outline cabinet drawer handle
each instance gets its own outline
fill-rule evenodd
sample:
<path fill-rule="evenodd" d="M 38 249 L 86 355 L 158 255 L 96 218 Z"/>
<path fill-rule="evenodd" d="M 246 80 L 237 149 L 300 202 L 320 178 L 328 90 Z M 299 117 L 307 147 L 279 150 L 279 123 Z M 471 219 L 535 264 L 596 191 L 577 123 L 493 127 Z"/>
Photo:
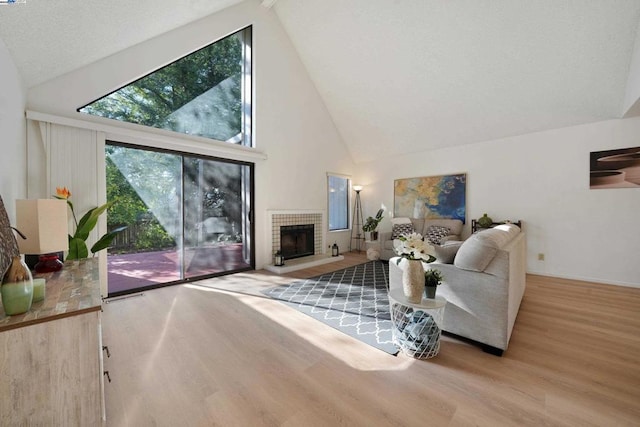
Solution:
<path fill-rule="evenodd" d="M 103 374 L 104 375 L 107 377 L 109 383 L 111 383 L 111 379 L 110 376 L 109 371 L 104 371 Z"/>
<path fill-rule="evenodd" d="M 106 351 L 107 357 L 108 358 L 110 358 L 110 352 L 108 346 L 103 346 L 102 349 L 104 351 Z"/>

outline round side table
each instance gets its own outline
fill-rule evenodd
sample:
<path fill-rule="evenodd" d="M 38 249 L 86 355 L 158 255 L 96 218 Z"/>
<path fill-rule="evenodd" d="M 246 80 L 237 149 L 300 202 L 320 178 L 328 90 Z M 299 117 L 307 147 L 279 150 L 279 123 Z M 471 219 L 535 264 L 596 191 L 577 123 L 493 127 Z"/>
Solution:
<path fill-rule="evenodd" d="M 390 289 L 389 296 L 390 310 L 393 327 L 392 331 L 394 343 L 399 347 L 404 354 L 419 359 L 427 359 L 435 356 L 439 353 L 441 330 L 445 307 L 447 303 L 446 299 L 438 296 L 434 299 L 423 298 L 419 304 L 408 302 L 401 288 Z"/>

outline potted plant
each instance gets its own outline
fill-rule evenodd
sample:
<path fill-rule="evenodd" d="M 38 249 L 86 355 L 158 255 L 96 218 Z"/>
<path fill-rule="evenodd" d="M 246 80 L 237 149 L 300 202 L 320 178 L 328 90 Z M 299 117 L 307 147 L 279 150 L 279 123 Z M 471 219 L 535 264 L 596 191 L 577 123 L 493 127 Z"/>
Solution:
<path fill-rule="evenodd" d="M 78 222 L 73 204 L 70 199 L 72 193 L 65 187 L 62 188 L 56 187 L 56 195 L 53 196 L 60 200 L 65 200 L 71 211 L 75 225 L 75 229 L 74 233 L 68 235 L 69 241 L 69 251 L 67 255 L 67 260 L 75 260 L 88 258 L 89 254 L 89 250 L 86 243 L 90 233 L 95 227 L 98 221 L 98 217 L 111 206 L 114 202 L 109 202 L 101 206 L 90 209 Z M 90 249 L 93 256 L 99 251 L 108 248 L 111 243 L 115 238 L 117 234 L 127 228 L 127 226 L 121 226 L 103 235 Z"/>
<path fill-rule="evenodd" d="M 435 299 L 436 294 L 437 286 L 441 284 L 441 283 L 444 278 L 442 274 L 439 270 L 435 269 L 430 269 L 425 271 L 425 297 L 431 299 Z"/>
<path fill-rule="evenodd" d="M 369 216 L 366 220 L 363 226 L 363 232 L 370 232 L 370 240 L 374 241 L 378 239 L 378 232 L 375 230 L 383 218 L 384 209 L 379 209 L 374 218 Z"/>

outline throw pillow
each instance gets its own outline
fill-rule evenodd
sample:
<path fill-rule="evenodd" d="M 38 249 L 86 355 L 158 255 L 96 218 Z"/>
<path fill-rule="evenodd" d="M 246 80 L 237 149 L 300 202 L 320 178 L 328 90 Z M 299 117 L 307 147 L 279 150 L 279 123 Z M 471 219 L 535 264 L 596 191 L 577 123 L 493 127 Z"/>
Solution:
<path fill-rule="evenodd" d="M 447 264 L 453 264 L 454 260 L 459 249 L 463 243 L 462 241 L 447 241 L 441 246 L 434 246 L 435 251 L 436 261 L 440 263 Z"/>
<path fill-rule="evenodd" d="M 431 225 L 427 229 L 425 240 L 434 245 L 441 245 L 441 239 L 449 235 L 450 231 L 449 227 Z"/>
<path fill-rule="evenodd" d="M 409 234 L 414 232 L 413 225 L 410 223 L 406 224 L 394 224 L 392 230 L 392 237 L 391 235 L 392 240 L 397 238 L 404 234 Z"/>
<path fill-rule="evenodd" d="M 484 231 L 471 236 L 463 243 L 454 259 L 454 265 L 459 268 L 473 271 L 482 272 L 494 258 L 498 250 L 498 245 L 492 240 L 487 238 Z"/>

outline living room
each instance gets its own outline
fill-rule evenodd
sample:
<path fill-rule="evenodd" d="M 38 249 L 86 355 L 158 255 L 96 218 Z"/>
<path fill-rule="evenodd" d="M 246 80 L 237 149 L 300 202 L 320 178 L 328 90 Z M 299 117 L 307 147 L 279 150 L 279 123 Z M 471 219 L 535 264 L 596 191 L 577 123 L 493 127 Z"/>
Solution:
<path fill-rule="evenodd" d="M 268 212 L 276 210 L 327 210 L 327 173 L 339 173 L 364 186 L 361 195 L 364 215 L 373 215 L 382 204 L 388 208 L 380 229 L 390 231 L 395 179 L 467 173 L 467 218 L 478 218 L 485 212 L 497 220 L 522 220 L 527 238 L 527 274 L 631 288 L 640 288 L 640 265 L 633 256 L 640 253 L 640 233 L 636 224 L 640 205 L 637 189 L 590 190 L 589 185 L 589 152 L 639 147 L 640 51 L 640 10 L 635 2 L 619 2 L 618 8 L 607 5 L 579 5 L 584 21 L 570 21 L 575 14 L 566 6 L 567 33 L 545 33 L 528 44 L 507 44 L 504 50 L 485 49 L 447 70 L 455 81 L 440 89 L 451 101 L 434 104 L 419 101 L 429 93 L 397 83 L 396 74 L 415 83 L 421 78 L 400 71 L 412 62 L 403 56 L 397 68 L 374 65 L 393 53 L 391 42 L 401 40 L 392 24 L 389 44 L 377 45 L 359 59 L 325 33 L 334 27 L 314 16 L 313 9 L 338 16 L 343 8 L 356 20 L 359 5 L 307 5 L 311 10 L 304 14 L 292 1 L 265 2 L 244 0 L 195 20 L 139 37 L 134 28 L 121 36 L 83 42 L 83 32 L 91 33 L 92 17 L 86 14 L 68 41 L 61 37 L 47 45 L 48 34 L 38 33 L 38 25 L 31 26 L 34 35 L 20 33 L 21 45 L 0 32 L 0 131 L 4 153 L 0 160 L 2 175 L 0 190 L 13 224 L 15 220 L 15 199 L 51 197 L 43 184 L 44 171 L 28 152 L 28 141 L 40 131 L 40 122 L 104 134 L 109 138 L 133 144 L 176 149 L 255 163 L 255 265 L 258 270 L 273 262 L 269 238 Z M 174 59 L 249 25 L 253 26 L 254 89 L 253 118 L 254 149 L 234 149 L 164 132 L 100 121 L 80 115 L 76 109 Z M 568 51 L 554 50 L 543 64 L 531 63 L 537 56 L 519 62 L 516 48 L 549 49 L 558 43 Z M 15 8 L 26 7 L 42 20 L 37 1 L 28 1 L 23 5 L 0 6 L 0 16 L 6 23 L 19 18 Z M 364 22 L 359 28 L 368 35 L 336 32 L 341 38 L 384 39 Z M 460 14 L 463 23 L 480 32 L 493 21 Z M 344 252 L 350 245 L 350 230 L 329 233 Z M 246 303 L 225 294 L 220 298 L 239 310 Z M 300 321 L 293 315 L 280 310 L 281 319 L 270 319 L 277 326 L 285 319 Z M 462 48 L 454 37 L 449 49 L 476 50 L 475 44 Z M 318 334 L 334 343 L 341 341 L 323 329 Z M 48 63 L 29 63 L 30 55 L 50 59 Z M 68 164 L 81 171 L 96 174 L 92 167 Z M 474 39 L 473 31 L 459 35 L 464 40 Z M 482 358 L 482 362 L 496 367 L 499 362 Z M 400 7 L 408 18 L 413 6 Z M 353 359 L 369 354 L 358 348 Z M 394 120 L 402 125 L 395 127 L 381 127 Z M 499 95 L 516 92 L 508 102 Z M 314 378 L 322 377 L 322 369 L 315 367 Z M 589 32 L 581 26 L 599 22 Z M 351 67 L 339 78 L 341 65 Z M 322 339 L 310 337 L 311 341 L 322 347 Z M 485 105 L 502 102 L 495 111 Z M 50 56 L 71 55 L 54 62 Z M 437 376 L 435 368 L 419 368 Z M 405 126 L 402 116 L 411 118 L 410 126 Z M 381 80 L 394 89 L 379 88 Z M 60 27 L 73 28 L 62 18 Z M 373 22 L 376 14 L 362 14 Z M 422 69 L 424 78 L 436 78 Z M 294 333 L 285 342 L 296 343 Z M 372 365 L 383 364 L 374 355 Z M 483 109 L 490 110 L 494 116 L 483 115 Z M 471 234 L 468 221 L 463 234 Z M 309 31 L 297 38 L 303 26 Z M 28 45 L 29 55 L 19 54 Z M 364 69 L 353 66 L 363 60 Z M 630 375 L 638 379 L 637 367 Z M 128 9 L 126 3 L 113 8 Z M 328 47 L 317 49 L 325 40 Z M 102 41 L 108 50 L 99 50 Z"/>

